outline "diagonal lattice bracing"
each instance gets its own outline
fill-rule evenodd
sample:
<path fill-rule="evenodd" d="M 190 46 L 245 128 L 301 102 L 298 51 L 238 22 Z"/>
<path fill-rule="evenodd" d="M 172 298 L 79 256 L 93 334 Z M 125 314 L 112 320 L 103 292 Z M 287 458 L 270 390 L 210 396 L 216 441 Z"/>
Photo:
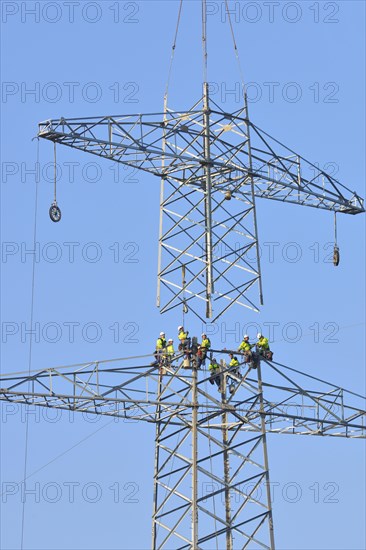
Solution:
<path fill-rule="evenodd" d="M 215 150 L 211 155 L 212 176 L 229 175 L 231 180 L 248 173 L 249 153 L 247 138 L 248 126 L 250 130 L 250 152 L 252 159 L 252 173 L 255 179 L 255 196 L 340 212 L 355 214 L 364 212 L 363 199 L 349 188 L 354 184 L 343 185 L 330 174 L 320 169 L 295 151 L 287 147 L 251 122 L 243 109 L 232 113 L 226 113 L 211 100 L 210 116 L 211 140 Z M 52 119 L 39 124 L 38 137 L 146 171 L 159 177 L 179 175 L 184 169 L 199 170 L 204 160 L 201 142 L 203 109 L 201 100 L 190 110 L 134 115 L 127 115 L 66 119 Z M 226 191 L 226 179 L 221 186 Z M 164 149 L 164 136 L 167 143 Z M 220 186 L 219 178 L 215 185 Z"/>
<path fill-rule="evenodd" d="M 207 228 L 205 222 L 205 193 L 197 177 L 190 176 L 188 187 L 171 178 L 165 178 L 164 183 L 165 196 L 161 205 L 162 216 L 161 233 L 159 242 L 158 303 L 162 313 L 183 303 L 202 320 L 209 314 L 215 320 L 234 302 L 258 312 L 258 299 L 260 279 L 260 273 L 258 257 L 258 239 L 256 233 L 254 198 L 251 192 L 250 179 L 243 177 L 230 185 L 234 197 L 229 201 L 225 200 L 225 195 L 220 187 L 215 187 L 216 178 L 212 176 L 211 205 L 211 228 L 210 257 L 207 252 Z M 207 293 L 207 271 L 211 268 L 211 292 Z M 167 290 L 167 297 L 162 305 L 160 302 L 161 287 Z M 219 176 L 220 185 L 224 184 L 225 176 Z"/>
<path fill-rule="evenodd" d="M 145 357 L 133 358 L 126 367 L 122 360 L 96 362 L 0 377 L 0 401 L 120 418 L 131 418 L 155 425 L 155 452 L 152 550 L 177 548 L 191 550 L 262 548 L 274 550 L 274 542 L 267 449 L 267 433 L 365 438 L 366 434 L 364 397 L 316 378 L 316 390 L 312 390 L 314 378 L 282 365 L 254 356 L 253 370 L 242 362 L 241 375 L 227 366 L 227 351 L 217 351 L 215 357 L 221 357 L 220 389 L 205 368 L 197 370 L 196 357 L 175 356 L 173 363 L 145 365 Z M 201 321 L 216 320 L 235 304 L 256 312 L 263 301 L 255 200 L 263 198 L 347 214 L 364 213 L 363 201 L 346 181 L 348 188 L 250 122 L 245 94 L 242 108 L 229 114 L 209 98 L 207 78 L 207 0 L 202 0 L 202 36 L 204 77 L 203 96 L 191 109 L 180 111 L 169 110 L 167 103 L 168 89 L 182 6 L 180 2 L 163 113 L 157 113 L 49 120 L 39 125 L 38 137 L 110 160 L 161 178 L 157 303 L 162 314 L 178 307 L 197 316 Z M 228 6 L 226 6 L 236 57 L 240 63 Z M 55 180 L 54 199 L 50 215 L 57 209 Z M 335 264 L 339 262 L 339 250 L 335 242 Z"/>
<path fill-rule="evenodd" d="M 0 376 L 0 400 L 7 403 L 17 403 L 120 418 L 131 418 L 155 424 L 155 453 L 152 546 L 153 550 L 175 548 L 188 549 L 235 548 L 274 548 L 274 543 L 266 433 L 332 436 L 351 438 L 366 438 L 366 421 L 365 400 L 362 396 L 284 365 L 262 359 L 258 369 L 254 370 L 242 363 L 240 377 L 224 363 L 228 351 L 215 351 L 215 357 L 222 357 L 220 389 L 210 383 L 210 377 L 205 367 L 197 371 L 179 356 L 162 373 L 157 365 L 146 366 L 138 363 L 146 357 L 130 358 L 128 366 L 122 366 L 122 360 L 103 361 L 66 367 L 49 368 L 29 373 L 18 373 Z M 315 381 L 317 390 L 308 389 Z"/>
<path fill-rule="evenodd" d="M 138 365 L 138 360 L 130 359 L 130 366 L 123 366 L 120 360 L 87 363 L 74 367 L 55 367 L 33 372 L 0 376 L 0 401 L 49 407 L 83 413 L 97 414 L 122 418 L 131 418 L 156 423 L 156 406 L 160 405 L 162 423 L 169 422 L 180 425 L 192 409 L 190 372 L 183 368 L 183 362 L 177 357 L 175 368 L 171 367 L 161 381 L 162 387 L 158 401 L 159 369 L 155 366 Z M 366 437 L 365 397 L 315 377 L 307 375 L 282 364 L 262 360 L 262 369 L 264 373 L 263 390 L 263 413 L 267 431 L 271 433 L 337 436 L 351 438 Z M 240 426 L 240 432 L 259 432 L 260 403 L 258 397 L 258 383 L 255 371 L 246 371 L 241 382 L 237 380 L 234 393 L 227 396 L 227 405 L 247 420 Z M 208 371 L 199 369 L 197 382 L 200 419 L 211 418 L 210 427 L 213 431 L 220 426 L 219 416 L 223 409 L 220 396 L 208 382 Z M 226 357 L 227 352 L 222 352 L 221 357 Z M 214 355 L 220 357 L 218 350 Z M 217 424 L 210 415 L 214 415 Z"/>
<path fill-rule="evenodd" d="M 260 425 L 260 435 L 240 437 L 240 426 L 246 423 L 246 418 L 239 414 L 233 406 L 227 406 L 226 375 L 222 376 L 221 389 L 217 410 L 207 414 L 200 410 L 199 402 L 211 400 L 206 381 L 198 386 L 197 371 L 193 370 L 189 376 L 192 400 L 190 413 L 183 416 L 182 427 L 177 428 L 175 416 L 167 422 L 161 422 L 161 402 L 165 389 L 161 380 L 158 391 L 155 468 L 154 484 L 153 533 L 153 549 L 174 548 L 189 549 L 194 548 L 209 549 L 215 547 L 224 548 L 273 548 L 273 541 L 271 504 L 264 486 L 269 484 L 268 463 L 265 444 L 265 425 Z"/>
<path fill-rule="evenodd" d="M 364 212 L 363 200 L 355 193 L 253 124 L 249 119 L 246 107 L 233 113 L 226 113 L 213 101 L 209 102 L 207 83 L 204 88 L 204 97 L 189 110 L 176 112 L 165 107 L 165 112 L 140 115 L 110 116 L 81 119 L 50 120 L 39 125 L 39 137 L 74 148 L 148 172 L 161 178 L 157 305 L 162 313 L 182 306 L 202 319 L 215 320 L 234 304 L 257 311 L 262 302 L 261 277 L 258 248 L 255 199 L 264 198 L 338 212 L 353 214 Z"/>

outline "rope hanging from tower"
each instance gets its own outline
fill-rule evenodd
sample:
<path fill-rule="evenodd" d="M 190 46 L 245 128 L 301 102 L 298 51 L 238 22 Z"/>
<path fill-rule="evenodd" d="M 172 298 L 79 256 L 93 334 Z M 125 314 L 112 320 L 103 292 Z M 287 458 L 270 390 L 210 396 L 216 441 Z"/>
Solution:
<path fill-rule="evenodd" d="M 203 82 L 207 84 L 207 56 L 208 58 L 207 49 L 207 9 L 206 0 L 202 0 L 202 44 L 203 66 Z"/>
<path fill-rule="evenodd" d="M 57 164 L 56 159 L 57 161 L 56 152 L 56 142 L 54 142 L 54 199 L 49 210 L 49 214 L 50 218 L 53 222 L 59 222 L 61 218 L 61 211 L 57 204 Z"/>
<path fill-rule="evenodd" d="M 165 104 L 167 103 L 167 99 L 168 95 L 170 81 L 175 51 L 179 27 L 180 23 L 181 15 L 183 0 L 180 0 L 177 21 L 172 48 L 170 62 L 167 79 L 164 98 Z"/>
<path fill-rule="evenodd" d="M 239 52 L 236 41 L 235 36 L 235 35 L 232 23 L 231 16 L 228 4 L 228 0 L 225 0 L 225 7 L 229 23 L 234 49 L 235 55 L 237 62 L 242 85 L 244 90 L 245 88 L 243 72 L 240 59 Z"/>
<path fill-rule="evenodd" d="M 337 242 L 337 214 L 338 213 L 334 212 L 334 243 L 333 260 L 333 264 L 336 268 L 339 264 L 340 260 L 340 253 L 339 248 Z"/>
<path fill-rule="evenodd" d="M 36 252 L 35 254 L 37 239 L 37 223 L 38 201 L 38 186 L 40 178 L 40 157 L 39 138 L 36 137 L 31 140 L 37 140 L 36 159 L 36 172 L 35 185 L 34 208 L 33 231 L 33 251 L 32 265 L 31 288 L 30 322 L 31 330 L 33 326 L 34 312 L 35 279 L 36 261 Z M 23 468 L 23 483 L 26 482 L 28 475 L 28 458 L 29 426 L 29 414 L 26 414 L 24 457 Z M 29 393 L 31 388 L 30 375 L 32 369 L 33 349 L 33 338 L 30 336 L 28 355 L 27 390 Z M 23 499 L 22 503 L 21 526 L 21 538 L 20 549 L 23 550 L 24 546 L 26 510 L 26 499 Z"/>

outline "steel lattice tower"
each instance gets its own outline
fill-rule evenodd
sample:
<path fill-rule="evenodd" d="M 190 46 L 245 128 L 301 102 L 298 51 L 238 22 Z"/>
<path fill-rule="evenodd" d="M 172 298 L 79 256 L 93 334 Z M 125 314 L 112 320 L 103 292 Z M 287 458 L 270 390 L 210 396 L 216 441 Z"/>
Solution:
<path fill-rule="evenodd" d="M 216 350 L 215 355 L 221 358 L 221 388 L 219 394 L 211 391 L 210 378 L 205 369 L 197 369 L 195 358 L 178 355 L 163 376 L 157 365 L 135 364 L 133 360 L 126 368 L 112 361 L 102 361 L 71 368 L 63 367 L 1 376 L 0 400 L 145 421 L 156 426 L 152 542 L 152 549 L 212 549 L 215 540 L 219 548 L 275 548 L 266 433 L 277 433 L 365 438 L 365 411 L 363 397 L 318 379 L 316 390 L 306 386 L 311 378 L 296 370 L 296 381 L 286 366 L 265 359 L 268 380 L 262 381 L 261 362 L 255 371 L 242 362 L 242 378 L 226 365 L 228 351 Z M 38 137 L 157 175 L 161 182 L 157 304 L 162 313 L 180 307 L 202 319 L 217 319 L 231 307 L 237 305 L 257 311 L 263 301 L 256 215 L 256 199 L 263 198 L 349 214 L 364 213 L 363 201 L 358 195 L 259 128 L 250 120 L 246 98 L 243 107 L 234 113 L 227 113 L 209 97 L 209 86 L 205 77 L 202 96 L 190 110 L 171 110 L 166 103 L 162 113 L 51 120 L 40 123 Z M 203 52 L 206 61 L 206 4 L 203 0 Z M 234 382 L 234 392 L 227 390 Z"/>
<path fill-rule="evenodd" d="M 266 433 L 354 438 L 366 438 L 365 398 L 335 385 L 272 361 L 262 360 L 267 372 L 267 382 L 262 380 L 261 365 L 255 371 L 243 363 L 241 379 L 226 365 L 227 352 L 215 352 L 216 357 L 221 357 L 222 373 L 221 393 L 212 390 L 207 370 L 198 369 L 178 355 L 171 367 L 167 367 L 165 376 L 159 373 L 159 367 L 141 364 L 145 357 L 130 360 L 128 366 L 122 366 L 120 360 L 110 360 L 64 367 L 54 367 L 28 373 L 18 373 L 0 376 L 0 401 L 127 419 L 131 418 L 155 425 L 155 451 L 152 549 L 185 549 L 190 550 L 220 548 L 275 548 L 274 541 Z M 234 394 L 227 390 L 234 380 Z M 315 381 L 316 389 L 309 388 Z"/>
<path fill-rule="evenodd" d="M 257 311 L 262 298 L 255 201 L 260 198 L 292 203 L 340 213 L 355 214 L 364 212 L 363 201 L 359 196 L 254 125 L 249 119 L 247 106 L 232 114 L 226 113 L 215 103 L 209 100 L 208 84 L 204 83 L 204 97 L 188 111 L 178 112 L 167 109 L 163 113 L 125 116 L 51 120 L 39 124 L 39 137 L 141 170 L 154 174 L 161 179 L 160 226 L 158 261 L 158 285 L 157 304 L 163 313 L 172 309 L 184 307 L 203 321 L 207 318 L 214 321 L 235 304 Z"/>

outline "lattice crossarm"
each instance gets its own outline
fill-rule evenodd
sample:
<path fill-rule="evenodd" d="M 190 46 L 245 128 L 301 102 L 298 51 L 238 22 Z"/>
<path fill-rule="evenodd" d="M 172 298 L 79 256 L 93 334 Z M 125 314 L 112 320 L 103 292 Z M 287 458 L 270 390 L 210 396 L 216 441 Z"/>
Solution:
<path fill-rule="evenodd" d="M 39 124 L 38 137 L 71 147 L 160 176 L 172 175 L 187 170 L 192 172 L 190 176 L 182 179 L 189 185 L 194 172 L 205 166 L 210 165 L 213 189 L 230 190 L 238 177 L 253 177 L 255 197 L 263 198 L 351 214 L 364 213 L 364 200 L 354 191 L 343 185 L 332 176 L 248 121 L 241 111 L 237 115 L 215 110 L 210 112 L 210 160 L 205 160 L 202 142 L 203 128 L 200 120 L 204 114 L 204 109 L 182 112 L 169 112 L 170 120 L 163 122 L 168 113 L 157 113 L 70 119 L 52 119 Z M 248 135 L 248 123 L 253 131 L 250 142 Z M 253 168 L 249 171 L 249 154 L 252 158 Z M 217 179 L 225 175 L 223 183 Z"/>

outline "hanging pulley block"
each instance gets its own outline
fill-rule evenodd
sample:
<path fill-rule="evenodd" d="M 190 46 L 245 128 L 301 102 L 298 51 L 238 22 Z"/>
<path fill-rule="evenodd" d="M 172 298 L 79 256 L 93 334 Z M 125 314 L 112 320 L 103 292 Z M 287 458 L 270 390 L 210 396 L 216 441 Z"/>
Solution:
<path fill-rule="evenodd" d="M 232 196 L 232 192 L 231 190 L 227 190 L 225 194 L 225 200 L 231 200 Z"/>
<path fill-rule="evenodd" d="M 56 202 L 53 202 L 49 210 L 49 215 L 51 220 L 56 223 L 57 222 L 59 222 L 61 218 L 61 211 Z"/>
<path fill-rule="evenodd" d="M 334 266 L 338 266 L 340 261 L 340 255 L 339 248 L 336 244 L 334 247 L 333 258 L 333 264 Z"/>

